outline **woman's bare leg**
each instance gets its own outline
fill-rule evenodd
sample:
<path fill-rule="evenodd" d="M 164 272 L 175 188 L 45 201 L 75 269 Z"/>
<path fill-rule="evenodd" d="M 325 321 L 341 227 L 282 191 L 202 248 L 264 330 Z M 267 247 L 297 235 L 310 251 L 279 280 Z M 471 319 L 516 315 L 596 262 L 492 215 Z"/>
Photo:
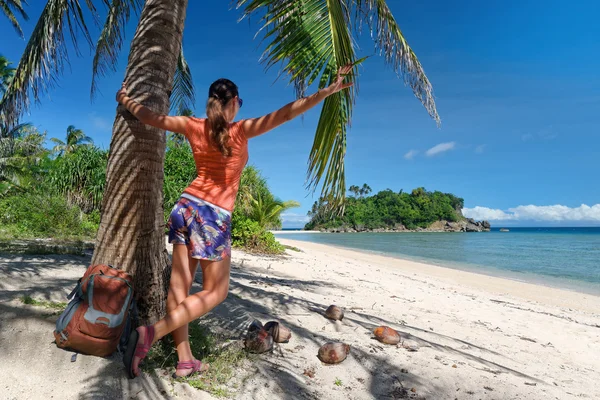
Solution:
<path fill-rule="evenodd" d="M 182 244 L 175 244 L 173 247 L 172 272 L 171 273 L 170 284 L 167 301 L 167 315 L 189 296 L 189 292 L 193 283 L 198 264 L 198 260 L 190 258 L 187 246 Z M 187 324 L 176 329 L 171 333 L 177 350 L 179 361 L 188 361 L 194 359 L 189 342 L 189 325 Z"/>
<path fill-rule="evenodd" d="M 225 259 L 220 261 L 199 260 L 203 273 L 203 289 L 202 291 L 189 296 L 174 309 L 168 313 L 166 317 L 154 324 L 155 332 L 153 343 L 166 335 L 196 319 L 206 314 L 226 298 L 228 293 L 230 273 L 230 256 Z M 140 360 L 138 357 L 134 357 L 133 364 L 133 370 L 137 373 Z M 145 330 L 140 331 L 139 343 L 143 343 L 145 338 Z"/>

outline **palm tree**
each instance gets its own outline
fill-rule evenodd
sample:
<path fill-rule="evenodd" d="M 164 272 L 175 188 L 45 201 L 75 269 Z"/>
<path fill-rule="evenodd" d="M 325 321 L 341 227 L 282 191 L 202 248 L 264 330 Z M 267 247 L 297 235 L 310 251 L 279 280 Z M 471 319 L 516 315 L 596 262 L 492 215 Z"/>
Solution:
<path fill-rule="evenodd" d="M 30 123 L 22 123 L 8 130 L 0 124 L 0 184 L 2 184 L 2 193 L 0 193 L 1 198 L 7 191 L 15 188 L 20 189 L 36 184 L 32 167 L 38 165 L 46 155 L 47 151 L 44 147 L 44 143 L 46 139 L 46 134 L 38 132 Z"/>
<path fill-rule="evenodd" d="M 359 190 L 359 194 L 361 198 L 369 194 L 372 190 L 368 184 L 367 186 L 366 182 Z"/>
<path fill-rule="evenodd" d="M 28 20 L 28 16 L 25 12 L 23 8 L 23 4 L 27 4 L 26 0 L 0 0 L 0 9 L 10 21 L 18 34 L 22 37 L 24 36 L 21 28 L 16 16 L 15 17 L 15 12 L 20 15 L 24 20 Z"/>
<path fill-rule="evenodd" d="M 244 168 L 241 176 L 238 194 L 236 200 L 235 209 L 243 212 L 247 215 L 251 213 L 254 199 L 259 196 L 266 197 L 270 194 L 266 180 L 261 174 L 259 170 L 251 165 Z"/>
<path fill-rule="evenodd" d="M 299 207 L 301 204 L 296 201 L 284 201 L 263 195 L 259 193 L 251 201 L 251 205 L 249 217 L 253 220 L 259 223 L 262 229 L 269 229 L 281 227 L 281 214 L 288 209 Z"/>
<path fill-rule="evenodd" d="M 409 46 L 384 0 L 236 0 L 237 8 L 243 8 L 244 17 L 257 14 L 262 22 L 267 46 L 262 57 L 268 68 L 280 64 L 301 97 L 312 84 L 322 88 L 331 82 L 340 66 L 351 63 L 355 66 L 348 79 L 358 82 L 358 67 L 362 59 L 358 59 L 354 45 L 362 24 L 367 24 L 375 41 L 375 46 L 387 63 L 410 87 L 432 117 L 439 122 L 431 86 L 415 54 Z M 135 289 L 140 299 L 141 322 L 146 323 L 161 316 L 164 308 L 169 270 L 163 234 L 162 193 L 165 134 L 140 123 L 119 105 L 113 129 L 102 215 L 93 262 L 118 265 L 136 276 Z M 108 4 L 107 18 L 97 42 L 93 66 L 92 96 L 97 87 L 97 77 L 114 69 L 123 42 L 124 28 L 132 13 L 143 6 L 136 33 L 131 45 L 126 75 L 131 97 L 161 113 L 169 112 L 169 94 L 175 94 L 174 100 L 184 98 L 189 92 L 171 90 L 174 83 L 191 84 L 191 80 L 176 79 L 176 72 L 189 73 L 181 48 L 182 36 L 187 0 L 115 0 L 110 2 L 89 0 L 84 3 L 97 16 L 94 3 Z M 84 19 L 85 15 L 78 0 L 48 0 L 28 43 L 10 84 L 0 103 L 0 112 L 7 121 L 14 121 L 28 108 L 30 95 L 36 102 L 60 74 L 67 58 L 64 30 L 68 25 L 73 38 L 78 31 L 89 44 L 93 43 Z M 347 132 L 358 87 L 354 87 L 327 98 L 322 107 L 309 160 L 307 187 L 314 189 L 322 182 L 322 193 L 332 206 L 341 206 L 345 195 L 344 162 Z"/>
<path fill-rule="evenodd" d="M 74 125 L 70 125 L 67 129 L 66 142 L 56 138 L 52 138 L 50 139 L 55 145 L 53 149 L 53 153 L 59 156 L 75 152 L 79 147 L 91 145 L 93 144 L 93 140 L 88 136 L 80 129 L 76 129 Z"/>
<path fill-rule="evenodd" d="M 10 66 L 11 64 L 6 57 L 0 55 L 0 95 L 2 95 L 8 86 L 14 74 L 15 69 Z"/>

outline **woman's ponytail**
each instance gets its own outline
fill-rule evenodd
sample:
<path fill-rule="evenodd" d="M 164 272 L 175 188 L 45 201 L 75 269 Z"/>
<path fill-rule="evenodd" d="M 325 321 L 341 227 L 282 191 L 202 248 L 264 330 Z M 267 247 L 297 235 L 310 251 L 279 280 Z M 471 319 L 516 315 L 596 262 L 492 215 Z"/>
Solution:
<path fill-rule="evenodd" d="M 228 145 L 229 137 L 228 122 L 226 121 L 221 100 L 213 96 L 209 97 L 207 102 L 206 111 L 210 133 L 210 137 L 217 146 L 223 155 L 227 157 L 231 156 L 231 146 Z"/>

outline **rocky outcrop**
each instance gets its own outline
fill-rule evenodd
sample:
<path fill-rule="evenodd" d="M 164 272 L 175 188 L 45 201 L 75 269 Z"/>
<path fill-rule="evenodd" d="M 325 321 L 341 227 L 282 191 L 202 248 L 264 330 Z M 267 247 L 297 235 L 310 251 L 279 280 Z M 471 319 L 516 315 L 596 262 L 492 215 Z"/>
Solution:
<path fill-rule="evenodd" d="M 443 220 L 437 221 L 433 223 L 427 228 L 407 229 L 403 224 L 397 224 L 393 227 L 369 229 L 362 226 L 353 227 L 349 226 L 344 226 L 333 228 L 321 229 L 321 232 L 336 233 L 375 232 L 373 233 L 396 232 L 485 232 L 490 231 L 491 226 L 488 221 L 476 221 L 470 218 L 455 222 L 451 222 Z"/>

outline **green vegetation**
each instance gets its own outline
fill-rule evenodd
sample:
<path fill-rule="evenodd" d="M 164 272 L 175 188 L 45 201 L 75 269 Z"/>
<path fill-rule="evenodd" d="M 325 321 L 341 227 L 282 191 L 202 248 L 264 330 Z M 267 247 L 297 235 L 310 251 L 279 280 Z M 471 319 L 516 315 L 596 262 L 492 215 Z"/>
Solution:
<path fill-rule="evenodd" d="M 286 245 L 284 245 L 284 248 L 292 251 L 298 252 L 302 252 L 303 251 L 298 248 L 294 246 Z"/>
<path fill-rule="evenodd" d="M 55 302 L 51 301 L 39 300 L 35 299 L 28 295 L 24 295 L 26 296 L 21 297 L 21 300 L 24 304 L 37 306 L 41 307 L 48 308 L 61 312 L 65 310 L 68 304 L 64 302 Z"/>
<path fill-rule="evenodd" d="M 447 193 L 427 191 L 423 188 L 414 189 L 410 194 L 401 191 L 397 193 L 389 189 L 380 192 L 372 196 L 368 196 L 371 190 L 366 184 L 361 188 L 352 185 L 349 190 L 355 195 L 348 197 L 345 204 L 345 213 L 341 216 L 337 213 L 333 212 L 327 200 L 322 198 L 315 202 L 311 210 L 308 214 L 311 219 L 305 228 L 309 230 L 347 227 L 359 231 L 382 228 L 397 228 L 401 225 L 408 229 L 426 228 L 436 221 L 443 220 L 453 222 L 464 219 L 461 213 L 464 203 L 463 199 Z"/>
<path fill-rule="evenodd" d="M 256 168 L 250 166 L 245 168 L 242 174 L 239 191 L 233 216 L 232 236 L 233 246 L 242 247 L 254 251 L 271 254 L 281 254 L 286 250 L 267 229 L 279 229 L 281 225 L 281 214 L 287 209 L 300 206 L 296 201 L 282 201 L 276 198 L 270 191 L 265 179 Z"/>
<path fill-rule="evenodd" d="M 334 382 L 335 385 L 341 387 L 343 384 L 341 380 L 342 379 L 336 378 Z"/>
<path fill-rule="evenodd" d="M 44 146 L 46 139 L 46 132 L 42 133 L 29 123 L 10 127 L 2 125 L 0 140 L 0 207 L 0 238 L 28 238 L 89 239 L 95 237 L 100 217 L 100 208 L 105 177 L 107 153 L 87 143 L 71 143 L 69 149 L 54 158 Z"/>
<path fill-rule="evenodd" d="M 93 146 L 84 145 L 61 156 L 57 157 L 53 162 L 48 170 L 48 182 L 54 191 L 64 196 L 69 204 L 76 205 L 82 209 L 85 213 L 96 213 L 98 220 L 101 206 L 102 197 L 106 179 L 106 169 L 108 157 L 108 152 Z"/>
<path fill-rule="evenodd" d="M 4 234 L 11 234 L 16 238 L 50 237 L 61 238 L 91 238 L 95 236 L 99 221 L 99 215 L 96 211 L 89 214 L 83 213 L 80 208 L 74 205 L 69 205 L 65 197 L 37 191 L 21 193 L 0 199 L 0 231 Z"/>
<path fill-rule="evenodd" d="M 196 358 L 210 365 L 209 371 L 187 378 L 179 378 L 194 387 L 206 391 L 218 397 L 230 397 L 226 384 L 237 375 L 237 369 L 244 360 L 250 357 L 237 342 L 230 342 L 226 339 L 212 333 L 205 327 L 194 321 L 189 328 L 191 349 Z M 151 371 L 157 368 L 172 368 L 177 363 L 177 354 L 170 334 L 150 350 L 142 368 L 147 371 Z"/>

